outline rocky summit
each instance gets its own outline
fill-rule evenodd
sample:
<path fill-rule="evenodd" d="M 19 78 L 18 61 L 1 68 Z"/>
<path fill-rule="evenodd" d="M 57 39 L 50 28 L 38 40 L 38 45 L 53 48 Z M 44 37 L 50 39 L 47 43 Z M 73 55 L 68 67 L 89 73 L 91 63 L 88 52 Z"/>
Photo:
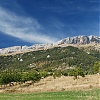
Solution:
<path fill-rule="evenodd" d="M 93 35 L 89 36 L 81 36 L 69 37 L 61 40 L 56 43 L 57 44 L 61 45 L 62 44 L 83 44 L 96 43 L 100 43 L 100 37 L 96 36 L 91 36 Z"/>
<path fill-rule="evenodd" d="M 92 36 L 82 36 L 68 37 L 59 41 L 55 43 L 49 44 L 37 44 L 30 46 L 16 46 L 5 48 L 0 49 L 0 55 L 8 54 L 17 53 L 22 53 L 31 51 L 44 50 L 49 49 L 54 47 L 63 46 L 61 45 L 67 46 L 72 44 L 74 46 L 75 45 L 79 45 L 77 46 L 81 45 L 92 44 L 93 43 L 94 44 L 98 44 L 99 46 L 99 47 L 95 47 L 99 49 L 100 49 L 100 42 L 100 37 L 91 35 Z"/>

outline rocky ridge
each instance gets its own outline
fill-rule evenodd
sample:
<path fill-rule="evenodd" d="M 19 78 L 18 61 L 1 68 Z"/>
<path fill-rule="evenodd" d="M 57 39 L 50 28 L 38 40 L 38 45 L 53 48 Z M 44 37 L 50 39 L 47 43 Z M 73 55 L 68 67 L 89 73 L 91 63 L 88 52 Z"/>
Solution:
<path fill-rule="evenodd" d="M 83 44 L 96 43 L 100 43 L 100 37 L 96 36 L 91 36 L 93 35 L 89 36 L 78 36 L 72 37 L 68 37 L 57 42 L 57 44 L 61 45 L 62 44 L 67 44 L 65 43 L 70 44 Z"/>
<path fill-rule="evenodd" d="M 96 48 L 96 49 L 100 49 L 100 37 L 96 36 L 91 36 L 93 35 L 89 36 L 82 36 L 68 37 L 59 41 L 55 43 L 49 44 L 37 44 L 30 46 L 16 46 L 5 48 L 0 49 L 0 55 L 8 54 L 17 53 L 22 53 L 31 51 L 44 50 L 55 47 L 62 46 L 60 47 L 65 46 L 69 46 L 70 45 L 79 47 L 80 45 L 83 46 L 81 45 L 85 46 L 84 45 L 92 44 L 97 47 Z"/>

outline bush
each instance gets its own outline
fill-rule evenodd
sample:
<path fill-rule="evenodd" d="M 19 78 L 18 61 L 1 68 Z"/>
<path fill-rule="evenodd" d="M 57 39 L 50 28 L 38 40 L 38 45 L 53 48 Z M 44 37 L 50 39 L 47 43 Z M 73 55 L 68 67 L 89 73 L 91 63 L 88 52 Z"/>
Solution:
<path fill-rule="evenodd" d="M 62 75 L 67 76 L 68 76 L 68 71 L 64 71 L 63 70 Z"/>
<path fill-rule="evenodd" d="M 100 71 L 100 62 L 96 62 L 93 67 L 94 73 L 99 73 Z"/>
<path fill-rule="evenodd" d="M 21 79 L 21 74 L 14 71 L 5 71 L 1 73 L 0 78 L 0 84 L 7 84 L 11 82 L 19 82 Z"/>

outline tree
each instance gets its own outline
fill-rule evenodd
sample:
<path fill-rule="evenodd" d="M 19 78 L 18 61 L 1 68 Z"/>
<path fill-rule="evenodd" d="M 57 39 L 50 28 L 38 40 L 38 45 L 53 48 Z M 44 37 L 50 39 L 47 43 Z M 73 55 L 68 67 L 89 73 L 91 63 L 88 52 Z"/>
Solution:
<path fill-rule="evenodd" d="M 60 71 L 62 70 L 56 70 L 53 74 L 53 78 L 55 79 L 57 77 L 61 77 L 62 72 Z"/>
<path fill-rule="evenodd" d="M 0 82 L 2 84 L 7 84 L 11 82 L 12 82 L 12 78 L 11 73 L 10 73 L 6 71 L 1 73 Z"/>
<path fill-rule="evenodd" d="M 69 75 L 72 76 L 74 76 L 75 79 L 77 79 L 79 75 L 80 76 L 85 77 L 85 74 L 82 68 L 78 67 L 76 67 L 76 68 L 69 71 Z"/>
<path fill-rule="evenodd" d="M 39 72 L 42 78 L 43 77 L 44 78 L 48 76 L 48 72 L 44 71 L 40 71 L 42 72 Z"/>
<path fill-rule="evenodd" d="M 64 70 L 66 71 L 62 71 L 62 75 L 67 76 L 68 76 L 68 71 Z"/>
<path fill-rule="evenodd" d="M 21 74 L 15 71 L 11 71 L 7 70 L 9 71 L 5 71 L 1 73 L 0 78 L 0 83 L 3 84 L 7 84 L 11 82 L 19 82 L 21 79 Z"/>
<path fill-rule="evenodd" d="M 96 62 L 96 64 L 95 62 L 93 68 L 94 72 L 95 73 L 99 73 L 100 71 L 100 62 Z"/>
<path fill-rule="evenodd" d="M 29 75 L 28 73 L 22 73 L 21 82 L 24 82 L 25 84 L 25 82 L 30 80 Z"/>

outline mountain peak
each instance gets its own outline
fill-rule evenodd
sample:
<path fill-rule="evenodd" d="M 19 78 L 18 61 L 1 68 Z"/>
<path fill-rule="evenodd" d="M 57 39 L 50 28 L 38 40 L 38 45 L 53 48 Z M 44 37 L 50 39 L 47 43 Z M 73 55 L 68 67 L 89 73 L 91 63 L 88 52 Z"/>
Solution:
<path fill-rule="evenodd" d="M 15 46 L 6 48 L 0 49 L 0 53 L 1 55 L 8 54 L 6 55 L 10 54 L 14 54 L 27 52 L 41 50 L 46 50 L 52 48 L 62 46 L 60 47 L 65 46 L 71 45 L 74 46 L 79 47 L 79 45 L 82 46 L 80 45 L 84 45 L 84 46 L 88 44 L 99 44 L 95 47 L 98 49 L 99 48 L 100 50 L 100 37 L 91 35 L 92 36 L 88 36 L 82 35 L 80 36 L 68 37 L 61 40 L 55 43 L 49 44 L 37 44 L 30 46 Z M 93 46 L 95 45 L 90 45 Z"/>
<path fill-rule="evenodd" d="M 100 37 L 91 35 L 92 36 L 88 36 L 82 35 L 80 36 L 68 37 L 57 42 L 55 43 L 59 45 L 64 44 L 83 44 L 96 43 L 100 43 Z"/>

